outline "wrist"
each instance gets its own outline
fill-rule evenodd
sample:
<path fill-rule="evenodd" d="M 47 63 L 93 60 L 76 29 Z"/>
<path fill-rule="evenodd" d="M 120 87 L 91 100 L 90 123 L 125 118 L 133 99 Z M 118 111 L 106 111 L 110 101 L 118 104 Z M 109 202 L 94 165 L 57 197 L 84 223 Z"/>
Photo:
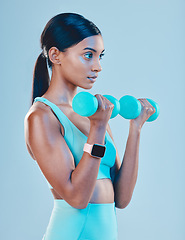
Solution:
<path fill-rule="evenodd" d="M 105 139 L 106 130 L 106 126 L 104 125 L 102 125 L 98 123 L 91 123 L 90 128 L 89 137 L 88 135 L 87 143 L 92 144 L 94 144 L 95 143 L 104 145 Z"/>
<path fill-rule="evenodd" d="M 130 120 L 130 126 L 129 130 L 132 132 L 136 132 L 136 133 L 140 134 L 141 130 L 141 126 L 139 126 L 136 124 L 135 123 L 135 122 Z"/>
<path fill-rule="evenodd" d="M 107 124 L 106 124 L 103 122 L 95 121 L 91 121 L 90 124 L 90 128 L 97 129 L 98 131 L 101 130 L 99 131 L 103 130 L 101 131 L 106 131 Z"/>
<path fill-rule="evenodd" d="M 84 146 L 83 151 L 88 153 L 93 157 L 98 158 L 102 158 L 104 156 L 106 148 L 106 146 L 99 144 L 95 144 L 97 143 L 93 144 L 85 143 Z"/>

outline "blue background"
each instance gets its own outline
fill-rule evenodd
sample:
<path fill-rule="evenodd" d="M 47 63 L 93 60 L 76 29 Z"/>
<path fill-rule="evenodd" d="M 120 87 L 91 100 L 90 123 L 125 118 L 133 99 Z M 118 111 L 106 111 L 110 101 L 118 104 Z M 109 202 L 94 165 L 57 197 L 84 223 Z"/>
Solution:
<path fill-rule="evenodd" d="M 131 202 L 125 209 L 117 209 L 118 230 L 119 240 L 152 240 L 156 239 L 185 240 L 185 204 L 184 177 L 185 161 L 184 153 L 185 131 L 184 123 L 185 113 L 184 101 L 185 85 L 185 27 L 185 1 L 179 0 L 144 0 L 140 1 L 102 0 L 87 1 L 83 0 L 73 1 L 60 1 L 36 0 L 28 1 L 18 0 L 16 1 L 1 1 L 0 17 L 1 31 L 0 41 L 1 63 L 0 77 L 1 81 L 0 95 L 1 101 L 1 142 L 0 179 L 1 183 L 0 216 L 1 239 L 6 240 L 18 239 L 23 240 L 41 240 L 48 224 L 53 205 L 53 197 L 37 164 L 30 156 L 27 151 L 24 138 L 24 118 L 29 109 L 31 95 L 32 75 L 35 62 L 41 51 L 39 41 L 42 30 L 51 17 L 61 12 L 75 12 L 83 15 L 94 22 L 102 32 L 106 51 L 102 64 L 103 70 L 100 74 L 90 93 L 110 94 L 118 99 L 124 95 L 129 94 L 139 98 L 150 98 L 159 103 L 161 111 L 159 118 L 154 122 L 144 124 L 141 133 L 139 160 L 139 170 L 137 182 Z M 121 160 L 124 154 L 129 128 L 129 121 L 119 116 L 109 121 Z"/>

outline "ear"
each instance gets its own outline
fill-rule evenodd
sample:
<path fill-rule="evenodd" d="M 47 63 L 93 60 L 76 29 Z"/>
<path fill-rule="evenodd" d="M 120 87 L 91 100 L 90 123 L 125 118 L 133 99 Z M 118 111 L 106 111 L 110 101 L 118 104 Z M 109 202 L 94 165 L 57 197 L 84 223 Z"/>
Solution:
<path fill-rule="evenodd" d="M 50 61 L 54 64 L 61 64 L 60 53 L 60 51 L 55 47 L 51 47 L 49 50 L 48 54 L 49 56 Z"/>

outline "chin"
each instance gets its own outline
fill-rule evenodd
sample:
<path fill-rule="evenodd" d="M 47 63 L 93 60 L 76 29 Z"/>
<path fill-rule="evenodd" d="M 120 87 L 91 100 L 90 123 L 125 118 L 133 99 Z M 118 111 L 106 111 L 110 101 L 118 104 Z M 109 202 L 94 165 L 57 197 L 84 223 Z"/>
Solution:
<path fill-rule="evenodd" d="M 94 85 L 90 86 L 89 85 L 87 86 L 79 86 L 80 88 L 87 89 L 91 89 L 93 86 Z"/>

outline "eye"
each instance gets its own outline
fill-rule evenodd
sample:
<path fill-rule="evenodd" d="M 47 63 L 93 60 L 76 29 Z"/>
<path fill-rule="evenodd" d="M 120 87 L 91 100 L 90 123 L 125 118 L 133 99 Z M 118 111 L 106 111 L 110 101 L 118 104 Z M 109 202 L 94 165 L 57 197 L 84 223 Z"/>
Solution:
<path fill-rule="evenodd" d="M 105 54 L 102 53 L 100 56 L 100 59 L 102 59 L 102 58 Z"/>
<path fill-rule="evenodd" d="M 85 58 L 90 59 L 93 57 L 93 53 L 91 52 L 86 53 L 84 54 Z M 100 61 L 104 55 L 103 53 L 101 54 L 100 55 Z"/>
<path fill-rule="evenodd" d="M 91 59 L 93 55 L 90 51 L 89 53 L 84 54 L 84 55 L 87 59 Z"/>

